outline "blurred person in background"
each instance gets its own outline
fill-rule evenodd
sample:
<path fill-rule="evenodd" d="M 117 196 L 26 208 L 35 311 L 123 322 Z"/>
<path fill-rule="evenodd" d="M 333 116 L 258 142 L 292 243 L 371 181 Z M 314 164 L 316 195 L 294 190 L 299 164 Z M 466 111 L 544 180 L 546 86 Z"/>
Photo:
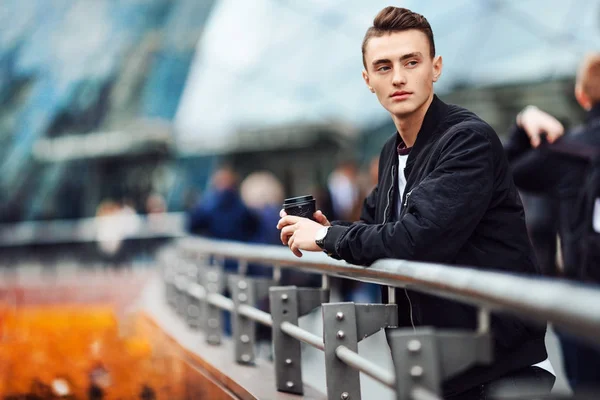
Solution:
<path fill-rule="evenodd" d="M 108 199 L 101 202 L 97 208 L 95 221 L 97 242 L 101 257 L 108 265 L 117 266 L 124 263 L 127 255 L 124 246 L 124 240 L 133 235 L 138 231 L 140 224 L 140 220 L 135 210 L 128 206 L 127 200 L 119 202 Z"/>
<path fill-rule="evenodd" d="M 356 162 L 350 160 L 346 160 L 339 163 L 337 167 L 330 174 L 328 180 L 328 188 L 331 198 L 335 218 L 342 220 L 357 220 L 360 216 L 361 201 L 364 197 L 359 184 L 359 170 Z"/>
<path fill-rule="evenodd" d="M 492 128 L 472 112 L 457 106 L 445 104 L 434 94 L 433 85 L 442 74 L 442 58 L 436 55 L 431 27 L 423 16 L 403 8 L 387 7 L 376 16 L 363 41 L 363 77 L 369 89 L 390 114 L 397 130 L 384 146 L 380 155 L 378 185 L 365 200 L 360 222 L 331 224 L 319 210 L 314 214 L 317 222 L 304 218 L 282 215 L 279 225 L 282 240 L 299 258 L 303 251 L 324 251 L 331 256 L 354 264 L 369 265 L 377 260 L 389 258 L 472 266 L 479 269 L 532 274 L 538 274 L 526 228 L 523 209 L 501 142 Z M 543 395 L 550 393 L 555 379 L 545 348 L 545 327 L 529 324 L 517 317 L 495 313 L 490 317 L 493 342 L 493 362 L 473 367 L 450 378 L 443 383 L 443 398 L 463 400 Z M 445 329 L 476 329 L 476 310 L 471 306 L 405 289 L 397 291 L 399 325 L 404 327 L 429 326 Z"/>
<path fill-rule="evenodd" d="M 154 192 L 149 195 L 146 200 L 146 213 L 150 215 L 153 214 L 161 214 L 166 212 L 167 210 L 166 202 L 163 196 L 159 193 Z"/>
<path fill-rule="evenodd" d="M 266 244 L 279 244 L 279 233 L 276 227 L 279 217 L 279 211 L 284 200 L 284 190 L 280 181 L 271 173 L 267 171 L 258 171 L 250 174 L 243 180 L 240 186 L 240 191 L 241 197 L 245 205 L 255 212 L 259 219 L 259 225 L 252 242 Z"/>
<path fill-rule="evenodd" d="M 525 190 L 546 195 L 551 195 L 560 200 L 558 218 L 565 275 L 569 278 L 600 283 L 600 238 L 597 227 L 597 217 L 600 213 L 598 198 L 600 182 L 591 180 L 600 160 L 600 52 L 585 57 L 577 74 L 575 89 L 575 98 L 587 114 L 586 122 L 563 137 L 563 127 L 557 119 L 533 106 L 529 106 L 520 112 L 513 131 L 509 156 L 512 163 L 516 185 Z M 561 345 L 566 373 L 571 387 L 576 394 L 600 389 L 600 350 L 562 332 L 558 332 Z"/>
<path fill-rule="evenodd" d="M 194 208 L 188 213 L 188 231 L 193 234 L 215 239 L 249 242 L 255 238 L 260 228 L 260 222 L 256 215 L 244 203 L 238 189 L 238 174 L 229 166 L 220 166 L 211 177 L 211 185 Z M 235 264 L 227 262 L 226 269 L 231 270 L 235 268 Z"/>

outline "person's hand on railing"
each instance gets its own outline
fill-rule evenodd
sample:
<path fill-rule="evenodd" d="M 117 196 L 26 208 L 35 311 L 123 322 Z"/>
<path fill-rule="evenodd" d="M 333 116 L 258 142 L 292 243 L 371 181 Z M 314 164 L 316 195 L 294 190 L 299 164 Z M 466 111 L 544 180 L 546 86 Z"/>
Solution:
<path fill-rule="evenodd" d="M 281 218 L 277 225 L 277 229 L 281 229 L 281 240 L 283 244 L 288 246 L 297 257 L 303 257 L 300 250 L 309 251 L 323 251 L 316 243 L 315 239 L 319 230 L 324 226 L 331 226 L 326 216 L 319 210 L 312 214 L 317 222 L 305 218 L 287 215 L 284 210 L 281 210 L 280 215 Z"/>

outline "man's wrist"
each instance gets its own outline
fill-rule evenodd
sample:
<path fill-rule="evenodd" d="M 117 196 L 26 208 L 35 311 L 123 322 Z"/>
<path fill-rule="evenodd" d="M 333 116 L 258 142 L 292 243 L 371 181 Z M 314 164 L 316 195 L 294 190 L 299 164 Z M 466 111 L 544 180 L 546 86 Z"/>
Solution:
<path fill-rule="evenodd" d="M 317 232 L 315 236 L 315 243 L 322 249 L 324 249 L 324 241 L 330 227 L 331 226 L 322 226 Z"/>
<path fill-rule="evenodd" d="M 345 226 L 336 225 L 329 227 L 326 235 L 324 239 L 324 245 L 323 249 L 326 254 L 331 257 L 337 259 L 341 259 L 340 254 L 338 254 L 338 243 L 341 237 L 346 233 L 349 227 Z"/>

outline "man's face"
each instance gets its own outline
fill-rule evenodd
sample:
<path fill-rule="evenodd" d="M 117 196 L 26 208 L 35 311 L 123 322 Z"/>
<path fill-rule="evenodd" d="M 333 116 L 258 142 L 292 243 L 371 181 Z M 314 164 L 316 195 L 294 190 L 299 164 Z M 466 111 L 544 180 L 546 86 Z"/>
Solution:
<path fill-rule="evenodd" d="M 365 49 L 365 59 L 366 69 L 363 73 L 363 77 L 370 90 L 377 95 L 379 101 L 386 110 L 395 116 L 401 118 L 409 116 L 425 104 L 433 93 L 433 83 L 439 78 L 442 68 L 441 56 L 431 57 L 429 44 L 427 36 L 423 32 L 416 30 L 407 30 L 370 38 Z"/>

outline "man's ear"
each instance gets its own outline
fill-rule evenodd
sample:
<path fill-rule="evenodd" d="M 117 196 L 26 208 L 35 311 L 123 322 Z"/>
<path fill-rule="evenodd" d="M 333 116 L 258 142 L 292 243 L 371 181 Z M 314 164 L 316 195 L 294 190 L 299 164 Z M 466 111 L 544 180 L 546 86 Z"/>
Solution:
<path fill-rule="evenodd" d="M 584 110 L 589 111 L 592 107 L 591 101 L 587 95 L 583 90 L 580 84 L 576 84 L 575 89 L 575 97 L 577 101 Z"/>
<path fill-rule="evenodd" d="M 367 86 L 372 93 L 374 93 L 374 89 L 373 88 L 370 84 L 370 79 L 368 74 L 365 69 L 362 72 L 362 76 Z"/>
<path fill-rule="evenodd" d="M 443 62 L 442 57 L 439 55 L 434 57 L 432 65 L 433 69 L 433 82 L 437 82 L 437 81 L 441 75 L 443 66 Z"/>

